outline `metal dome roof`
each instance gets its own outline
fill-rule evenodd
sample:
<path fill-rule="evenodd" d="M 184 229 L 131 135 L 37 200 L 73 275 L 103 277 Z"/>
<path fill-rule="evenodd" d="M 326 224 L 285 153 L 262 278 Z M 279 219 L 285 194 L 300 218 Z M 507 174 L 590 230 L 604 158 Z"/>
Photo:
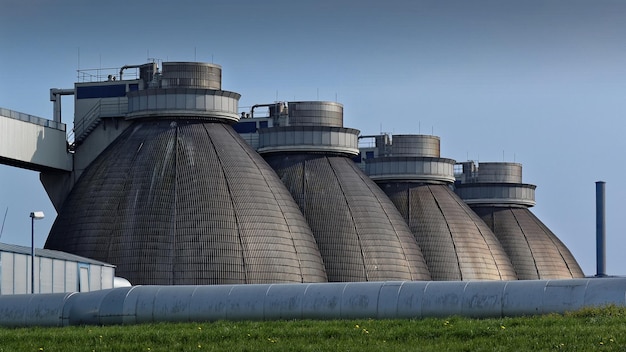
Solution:
<path fill-rule="evenodd" d="M 258 150 L 273 168 L 291 193 L 308 222 L 317 241 L 326 269 L 329 281 L 430 280 L 430 275 L 419 247 L 399 213 L 384 194 L 354 163 L 350 158 L 358 153 L 358 130 L 343 127 L 343 107 L 340 103 L 317 101 L 284 102 L 280 105 L 264 104 L 270 107 L 271 126 L 258 129 Z"/>
<path fill-rule="evenodd" d="M 473 209 L 495 233 L 512 262 L 517 273 L 519 279 L 552 279 L 583 278 L 584 274 L 568 248 L 527 208 L 472 206 Z"/>
<path fill-rule="evenodd" d="M 522 183 L 522 165 L 518 163 L 496 162 L 480 163 L 477 169 L 472 161 L 463 162 L 463 173 L 459 175 L 455 191 L 485 222 L 493 231 L 511 260 L 519 279 L 563 279 L 584 277 L 582 270 L 568 249 L 528 208 L 535 205 L 534 193 L 536 186 Z"/>
<path fill-rule="evenodd" d="M 376 184 L 370 179 L 348 157 L 309 153 L 276 153 L 263 155 L 274 169 L 290 191 L 311 226 L 324 261 L 329 281 L 427 280 L 431 278 L 420 250 L 408 227 L 394 206 Z"/>
<path fill-rule="evenodd" d="M 508 280 L 517 278 L 510 261 L 494 234 L 474 212 L 451 190 L 450 186 L 454 179 L 454 160 L 440 157 L 440 141 L 438 137 L 427 135 L 395 135 L 387 138 L 376 138 L 376 145 L 371 157 L 364 159 L 366 173 L 379 185 L 399 210 L 408 224 L 420 247 L 432 276 L 432 280 Z"/>
<path fill-rule="evenodd" d="M 134 284 L 215 284 L 238 283 L 311 282 L 326 281 L 325 271 L 317 245 L 309 227 L 290 194 L 267 163 L 238 136 L 229 125 L 196 120 L 141 120 L 136 122 L 102 153 L 85 171 L 60 210 L 47 241 L 46 248 L 62 250 L 117 265 L 117 274 L 127 278 Z"/>
<path fill-rule="evenodd" d="M 510 261 L 505 252 L 493 233 L 479 217 L 457 196 L 450 189 L 448 185 L 440 184 L 424 184 L 399 181 L 378 183 L 392 201 L 406 220 L 420 247 L 425 258 L 433 280 L 513 280 L 517 278 Z"/>

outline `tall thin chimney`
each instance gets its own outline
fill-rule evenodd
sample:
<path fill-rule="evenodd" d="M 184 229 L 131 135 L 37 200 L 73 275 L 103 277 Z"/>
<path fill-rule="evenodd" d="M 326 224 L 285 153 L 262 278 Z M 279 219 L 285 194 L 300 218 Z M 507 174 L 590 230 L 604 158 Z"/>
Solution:
<path fill-rule="evenodd" d="M 605 213 L 605 181 L 597 181 L 596 184 L 596 262 L 597 272 L 596 277 L 602 277 L 606 276 L 606 256 L 605 258 L 606 246 Z"/>

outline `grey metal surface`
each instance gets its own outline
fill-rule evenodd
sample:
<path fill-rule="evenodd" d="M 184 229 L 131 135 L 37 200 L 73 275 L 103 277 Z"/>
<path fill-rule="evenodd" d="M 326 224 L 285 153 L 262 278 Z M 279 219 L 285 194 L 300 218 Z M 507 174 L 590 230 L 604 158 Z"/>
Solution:
<path fill-rule="evenodd" d="M 67 171 L 72 170 L 72 158 L 67 149 L 65 125 L 60 123 L 6 109 L 0 108 L 0 164 L 3 164 L 36 171 Z"/>
<path fill-rule="evenodd" d="M 473 161 L 463 162 L 463 173 L 459 177 L 455 185 L 455 191 L 485 222 L 495 234 L 510 258 L 519 279 L 556 279 L 579 278 L 585 275 L 567 247 L 527 208 L 535 205 L 535 185 L 522 183 L 522 165 L 518 163 L 498 162 L 482 163 L 476 168 Z"/>
<path fill-rule="evenodd" d="M 329 281 L 426 280 L 431 278 L 420 251 L 410 231 L 397 210 L 381 190 L 347 157 L 316 154 L 286 154 L 268 154 L 264 156 L 288 188 L 311 226 L 323 257 Z"/>
<path fill-rule="evenodd" d="M 161 87 L 166 88 L 180 87 L 187 88 L 203 88 L 217 90 L 221 90 L 221 76 L 222 70 L 220 65 L 208 63 L 192 62 L 162 62 L 162 68 Z"/>
<path fill-rule="evenodd" d="M 288 102 L 289 125 L 294 126 L 320 126 L 343 127 L 343 105 L 335 102 L 315 101 L 302 101 L 300 102 Z"/>
<path fill-rule="evenodd" d="M 87 293 L 36 295 L 24 295 L 0 297 L 0 325 L 10 327 L 35 326 L 100 325 L 231 320 L 352 319 L 413 319 L 456 316 L 479 318 L 497 318 L 517 316 L 529 316 L 572 311 L 587 307 L 612 304 L 620 306 L 626 305 L 626 278 L 594 278 L 589 279 L 511 281 L 430 282 L 408 281 L 344 283 L 279 284 L 269 285 L 162 286 L 141 286 L 118 288 Z"/>
<path fill-rule="evenodd" d="M 584 274 L 575 259 L 567 248 L 528 208 L 472 206 L 472 208 L 494 232 L 511 260 L 519 279 L 523 280 L 542 279 L 554 279 L 583 278 Z"/>
<path fill-rule="evenodd" d="M 147 117 L 158 118 L 197 118 L 199 117 L 216 120 L 223 120 L 231 122 L 235 122 L 239 120 L 238 107 L 238 102 L 240 94 L 229 91 L 193 88 L 163 88 L 161 89 L 152 89 L 140 90 L 128 93 L 128 104 L 126 118 L 143 118 Z"/>
<path fill-rule="evenodd" d="M 392 141 L 391 155 L 396 156 L 434 157 L 436 158 L 440 157 L 440 137 L 429 135 L 397 135 L 393 134 Z"/>
<path fill-rule="evenodd" d="M 46 243 L 46 248 L 61 250 L 115 264 L 118 275 L 126 278 L 134 284 L 205 284 L 295 282 L 317 282 L 326 280 L 323 264 L 311 230 L 287 190 L 267 163 L 242 140 L 228 125 L 198 120 L 159 119 L 139 121 L 129 128 L 91 164 L 78 181 L 59 213 Z"/>
<path fill-rule="evenodd" d="M 287 151 L 290 152 L 312 152 L 341 153 L 347 155 L 358 155 L 359 151 L 358 146 L 358 137 L 359 131 L 355 129 L 339 127 L 319 126 L 287 126 L 283 127 L 278 127 L 262 128 L 258 130 L 259 141 L 257 152 L 262 153 Z"/>
<path fill-rule="evenodd" d="M 58 130 L 66 133 L 66 124 L 45 118 L 23 113 L 16 111 L 0 107 L 0 116 L 5 118 L 9 118 L 21 121 L 27 122 L 41 126 L 50 128 Z"/>
<path fill-rule="evenodd" d="M 380 186 L 399 210 L 407 222 L 421 249 L 431 274 L 433 280 L 513 280 L 517 278 L 510 261 L 494 234 L 485 224 L 446 184 L 425 184 L 405 182 L 380 182 Z"/>
<path fill-rule="evenodd" d="M 535 185 L 519 183 L 460 183 L 455 185 L 455 192 L 463 201 L 471 206 L 475 205 L 482 206 L 516 206 L 531 207 L 535 205 Z"/>
<path fill-rule="evenodd" d="M 365 173 L 376 182 L 389 181 L 423 181 L 435 183 L 450 183 L 454 182 L 454 168 L 455 160 L 436 157 L 412 157 L 393 156 L 389 157 L 376 157 L 365 160 Z"/>
<path fill-rule="evenodd" d="M 504 162 L 480 162 L 478 166 L 478 174 L 476 178 L 476 182 L 481 183 L 515 183 L 517 184 L 522 183 L 522 165 L 518 163 Z"/>

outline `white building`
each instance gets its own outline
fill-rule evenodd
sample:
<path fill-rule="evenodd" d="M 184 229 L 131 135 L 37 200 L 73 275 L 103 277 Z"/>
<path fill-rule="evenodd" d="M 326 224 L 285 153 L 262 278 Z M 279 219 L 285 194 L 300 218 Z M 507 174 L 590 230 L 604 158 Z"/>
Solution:
<path fill-rule="evenodd" d="M 115 279 L 115 266 L 102 262 L 59 251 L 44 249 L 35 249 L 34 269 L 34 293 L 84 292 L 104 289 L 113 288 Z M 29 247 L 0 243 L 0 295 L 31 293 L 31 248 Z"/>

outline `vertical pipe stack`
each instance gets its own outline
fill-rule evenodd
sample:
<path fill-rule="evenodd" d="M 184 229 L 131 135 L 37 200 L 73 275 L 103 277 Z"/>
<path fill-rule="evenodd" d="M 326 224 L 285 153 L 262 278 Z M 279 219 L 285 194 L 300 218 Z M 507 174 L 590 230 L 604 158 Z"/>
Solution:
<path fill-rule="evenodd" d="M 597 277 L 602 277 L 606 276 L 606 242 L 605 219 L 605 181 L 598 181 L 596 184 L 596 259 Z"/>

